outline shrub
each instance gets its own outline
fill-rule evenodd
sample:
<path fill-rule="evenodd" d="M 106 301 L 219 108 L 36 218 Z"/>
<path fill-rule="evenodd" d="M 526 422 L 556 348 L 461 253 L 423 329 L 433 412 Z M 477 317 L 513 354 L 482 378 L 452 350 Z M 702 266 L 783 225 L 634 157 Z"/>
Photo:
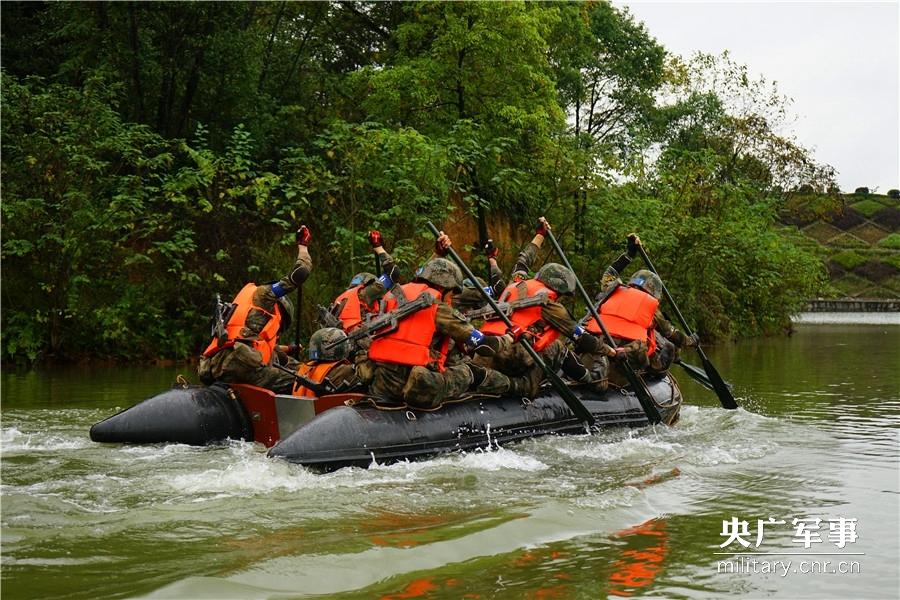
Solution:
<path fill-rule="evenodd" d="M 892 292 L 892 296 L 896 298 L 896 297 L 900 296 L 900 275 L 895 275 L 885 279 L 880 283 L 883 287 Z"/>
<path fill-rule="evenodd" d="M 832 215 L 831 221 L 833 225 L 845 231 L 857 226 L 864 222 L 867 219 L 858 212 L 858 211 L 851 207 L 846 207 L 841 211 L 833 216 Z"/>
<path fill-rule="evenodd" d="M 900 199 L 900 190 L 896 189 L 892 189 L 887 192 L 887 196 L 894 199 Z"/>
<path fill-rule="evenodd" d="M 852 234 L 870 244 L 876 244 L 885 237 L 889 235 L 889 232 L 871 222 L 868 222 L 852 230 Z"/>
<path fill-rule="evenodd" d="M 869 244 L 855 236 L 849 233 L 844 233 L 830 240 L 829 245 L 838 248 L 868 248 Z"/>
<path fill-rule="evenodd" d="M 871 287 L 872 283 L 853 274 L 849 274 L 833 282 L 834 287 L 839 293 L 840 297 L 855 297 L 860 295 L 867 289 Z"/>
<path fill-rule="evenodd" d="M 853 273 L 872 281 L 879 282 L 889 277 L 896 275 L 900 273 L 900 269 L 890 264 L 876 260 L 870 260 L 858 266 L 853 269 Z"/>
<path fill-rule="evenodd" d="M 891 233 L 886 237 L 879 241 L 877 244 L 878 247 L 890 249 L 900 249 L 900 233 Z"/>
<path fill-rule="evenodd" d="M 816 222 L 803 229 L 803 233 L 807 236 L 821 243 L 825 243 L 841 234 L 841 230 L 827 223 L 821 222 Z"/>
<path fill-rule="evenodd" d="M 884 208 L 884 205 L 873 199 L 868 199 L 852 204 L 852 208 L 867 218 L 871 218 L 875 213 Z"/>
<path fill-rule="evenodd" d="M 892 232 L 896 232 L 900 227 L 900 209 L 893 207 L 885 207 L 877 212 L 872 218 L 873 221 Z"/>
<path fill-rule="evenodd" d="M 884 262 L 900 270 L 900 254 L 893 254 L 882 258 Z"/>
<path fill-rule="evenodd" d="M 855 189 L 854 193 L 860 195 L 867 195 L 871 192 L 870 191 L 868 187 L 859 187 Z"/>
<path fill-rule="evenodd" d="M 831 256 L 830 260 L 847 270 L 852 270 L 857 267 L 863 265 L 868 259 L 859 253 L 853 250 L 848 249 L 839 252 Z"/>

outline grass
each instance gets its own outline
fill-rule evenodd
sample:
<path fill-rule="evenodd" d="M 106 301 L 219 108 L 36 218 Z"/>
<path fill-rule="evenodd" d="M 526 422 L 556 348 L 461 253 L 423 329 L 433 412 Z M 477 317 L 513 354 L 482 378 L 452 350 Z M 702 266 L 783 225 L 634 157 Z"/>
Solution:
<path fill-rule="evenodd" d="M 870 222 L 867 222 L 851 231 L 853 235 L 871 245 L 875 244 L 884 238 L 890 235 L 889 232 L 878 226 Z"/>
<path fill-rule="evenodd" d="M 871 218 L 874 214 L 886 206 L 880 202 L 873 199 L 868 199 L 852 204 L 851 207 L 867 218 Z"/>
<path fill-rule="evenodd" d="M 891 255 L 884 257 L 883 256 L 881 260 L 885 263 L 894 267 L 900 270 L 900 253 L 896 253 Z"/>
<path fill-rule="evenodd" d="M 858 297 L 863 295 L 868 290 L 873 287 L 872 283 L 864 279 L 852 274 L 848 274 L 832 282 L 834 286 L 842 297 Z"/>
<path fill-rule="evenodd" d="M 889 290 L 894 298 L 900 297 L 900 275 L 895 275 L 885 279 L 885 280 L 881 282 L 881 285 L 884 289 Z"/>
<path fill-rule="evenodd" d="M 864 264 L 868 261 L 868 258 L 851 249 L 847 249 L 836 253 L 830 257 L 830 260 L 846 270 L 851 270 Z"/>
<path fill-rule="evenodd" d="M 841 230 L 827 223 L 821 222 L 817 222 L 803 229 L 803 233 L 820 243 L 825 243 L 829 240 L 841 234 Z"/>
<path fill-rule="evenodd" d="M 792 214 L 793 220 L 802 222 L 812 217 L 817 218 L 800 230 L 806 240 L 798 244 L 821 257 L 828 270 L 829 278 L 827 293 L 834 297 L 900 298 L 900 200 L 879 194 L 845 194 L 842 205 L 835 203 L 833 198 L 825 195 L 807 195 L 791 198 L 786 208 Z"/>
<path fill-rule="evenodd" d="M 872 221 L 892 232 L 897 232 L 900 227 L 900 208 L 892 207 L 885 207 L 873 214 Z"/>
<path fill-rule="evenodd" d="M 887 249 L 900 250 L 900 233 L 892 233 L 887 236 L 879 241 L 877 244 L 878 247 Z"/>
<path fill-rule="evenodd" d="M 854 274 L 865 278 L 871 281 L 879 283 L 889 277 L 900 274 L 900 268 L 893 265 L 888 262 L 882 261 L 876 259 L 872 259 L 853 269 Z"/>
<path fill-rule="evenodd" d="M 830 246 L 838 248 L 868 248 L 870 244 L 850 233 L 843 233 L 836 237 L 831 239 L 828 243 Z"/>

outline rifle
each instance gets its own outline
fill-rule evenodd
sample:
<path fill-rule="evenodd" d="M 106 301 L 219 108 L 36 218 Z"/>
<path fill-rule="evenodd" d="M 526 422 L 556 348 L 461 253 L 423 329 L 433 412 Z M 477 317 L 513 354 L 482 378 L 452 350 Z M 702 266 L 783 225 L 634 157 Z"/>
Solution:
<path fill-rule="evenodd" d="M 364 337 L 376 338 L 387 334 L 397 329 L 400 321 L 420 310 L 429 307 L 435 303 L 434 297 L 425 291 L 415 300 L 408 300 L 390 312 L 379 313 L 377 316 L 367 315 L 365 322 L 347 334 L 347 339 L 341 339 L 326 345 L 323 349 L 329 349 L 340 344 L 354 342 Z"/>
<path fill-rule="evenodd" d="M 217 346 L 221 346 L 228 340 L 227 325 L 236 308 L 236 304 L 232 303 L 224 303 L 221 299 L 221 295 L 217 293 L 212 326 L 211 329 L 211 335 L 217 342 Z"/>
<path fill-rule="evenodd" d="M 547 306 L 550 301 L 546 293 L 540 293 L 530 297 L 518 299 L 511 302 L 496 302 L 497 306 L 504 315 L 509 316 L 516 310 L 537 306 Z M 484 307 L 465 312 L 464 315 L 470 320 L 480 318 L 487 320 L 497 319 L 501 318 L 491 306 L 484 306 Z"/>
<path fill-rule="evenodd" d="M 292 375 L 297 381 L 315 393 L 317 397 L 340 393 L 352 388 L 354 386 L 348 385 L 346 380 L 337 386 L 327 377 L 321 382 L 316 382 L 308 378 L 277 363 L 272 363 L 274 367 Z"/>
<path fill-rule="evenodd" d="M 327 327 L 342 328 L 343 326 L 341 320 L 336 316 L 342 311 L 346 298 L 341 304 L 335 307 L 334 311 L 330 310 L 322 305 L 317 305 L 317 320 L 321 327 Z"/>
<path fill-rule="evenodd" d="M 596 305 L 595 310 L 599 312 L 601 307 L 622 284 L 617 281 L 604 293 L 598 297 L 598 302 Z M 579 322 L 579 326 L 586 326 L 593 318 L 589 309 L 583 318 Z"/>

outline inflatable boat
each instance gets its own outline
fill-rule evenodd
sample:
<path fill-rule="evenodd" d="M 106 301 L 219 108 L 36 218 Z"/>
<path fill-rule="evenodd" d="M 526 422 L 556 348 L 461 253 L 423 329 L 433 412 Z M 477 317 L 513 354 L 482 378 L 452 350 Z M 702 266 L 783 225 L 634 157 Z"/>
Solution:
<path fill-rule="evenodd" d="M 515 397 L 471 396 L 448 402 L 433 410 L 422 410 L 358 394 L 338 394 L 315 397 L 279 395 L 255 386 L 215 384 L 207 387 L 179 385 L 95 424 L 89 432 L 94 442 L 135 444 L 168 443 L 207 445 L 230 439 L 260 442 L 269 448 L 268 455 L 319 470 L 419 459 L 443 453 L 478 449 L 543 435 L 586 433 L 585 424 L 575 417 L 559 394 L 547 386 L 533 399 Z M 640 427 L 649 423 L 633 391 L 612 387 L 601 395 L 579 387 L 571 388 L 596 419 L 595 427 Z M 665 424 L 674 424 L 678 418 L 682 397 L 675 378 L 670 375 L 646 382 Z"/>
<path fill-rule="evenodd" d="M 349 406 L 340 406 L 322 413 L 274 445 L 269 451 L 269 455 L 319 470 L 331 470 L 348 466 L 364 466 L 407 460 L 414 460 L 448 452 L 466 451 L 502 445 L 528 438 L 551 434 L 588 434 L 585 424 L 575 416 L 558 393 L 546 387 L 536 399 L 505 397 L 473 396 L 445 403 L 438 409 L 426 411 L 402 407 L 379 406 L 366 400 Z M 600 395 L 572 389 L 596 419 L 594 427 L 628 426 L 633 427 L 648 425 L 648 420 L 635 395 L 628 390 L 617 388 Z M 665 424 L 677 422 L 682 396 L 674 378 L 668 377 L 646 382 Z"/>

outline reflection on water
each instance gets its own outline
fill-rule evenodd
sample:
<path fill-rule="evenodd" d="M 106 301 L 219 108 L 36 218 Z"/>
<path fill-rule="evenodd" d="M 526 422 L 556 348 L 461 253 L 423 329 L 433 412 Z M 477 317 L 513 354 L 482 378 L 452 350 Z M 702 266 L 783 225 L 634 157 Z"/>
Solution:
<path fill-rule="evenodd" d="M 898 596 L 900 415 L 900 326 L 799 325 L 794 336 L 709 348 L 709 356 L 733 386 L 743 409 L 723 411 L 713 395 L 676 370 L 688 402 L 678 426 L 608 431 L 596 435 L 536 439 L 499 450 L 316 475 L 294 465 L 268 459 L 259 445 L 236 442 L 203 449 L 179 445 L 134 447 L 91 444 L 86 434 L 91 423 L 171 384 L 180 369 L 51 370 L 2 376 L 2 583 L 5 598 L 104 598 L 146 596 L 157 598 L 264 598 L 321 595 L 343 598 L 573 598 L 622 597 L 715 598 L 744 595 L 756 597 L 894 598 Z M 716 573 L 723 520 L 737 519 L 858 518 L 860 575 L 754 576 Z M 774 551 L 796 550 L 790 525 L 767 534 L 764 546 Z"/>

